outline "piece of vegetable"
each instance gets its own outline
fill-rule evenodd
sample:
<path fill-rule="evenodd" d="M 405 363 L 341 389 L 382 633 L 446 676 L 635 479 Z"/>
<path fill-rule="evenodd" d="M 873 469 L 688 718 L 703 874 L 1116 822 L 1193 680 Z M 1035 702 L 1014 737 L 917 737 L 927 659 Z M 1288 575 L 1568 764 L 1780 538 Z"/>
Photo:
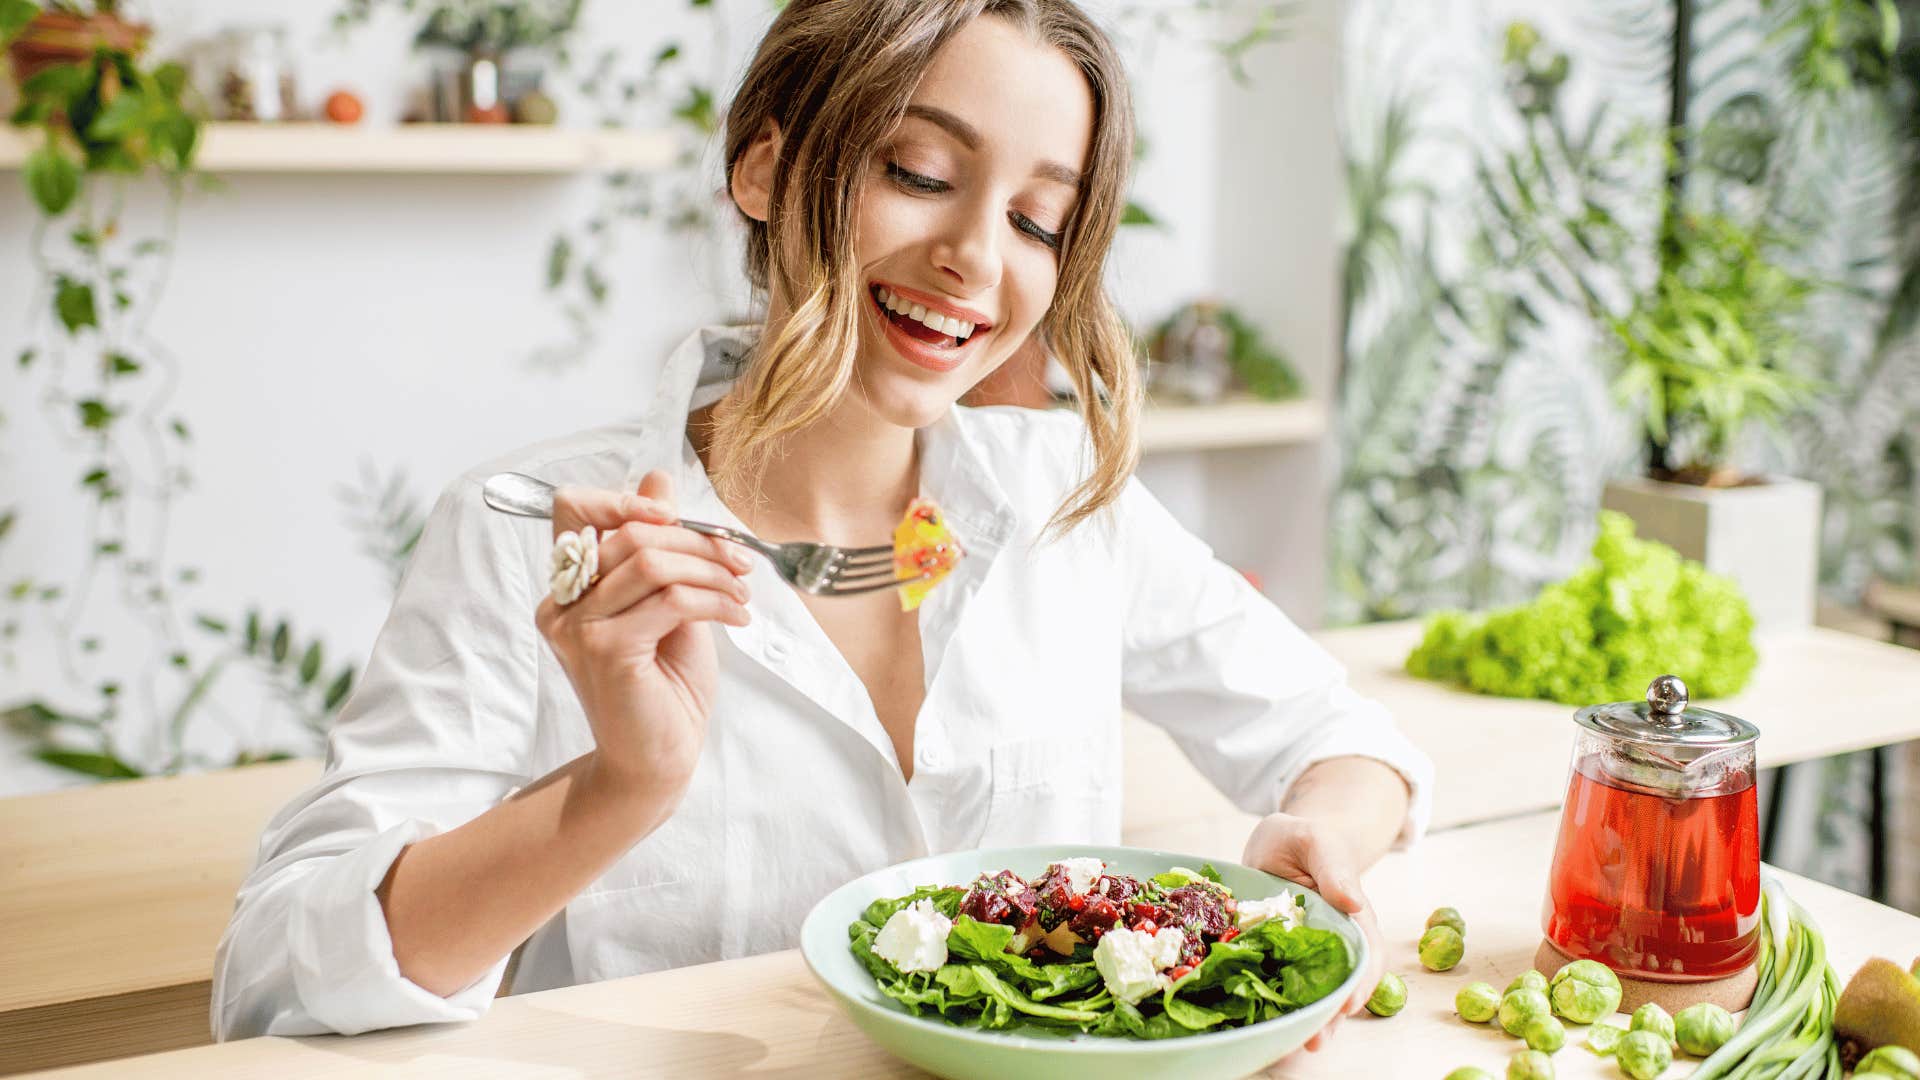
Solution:
<path fill-rule="evenodd" d="M 1858 1078 L 1870 1077 L 1887 1077 L 1896 1080 L 1920 1080 L 1920 1056 L 1903 1047 L 1890 1045 L 1876 1048 L 1862 1057 L 1855 1069 L 1854 1076 Z"/>
<path fill-rule="evenodd" d="M 1577 960 L 1563 967 L 1550 979 L 1548 995 L 1554 1012 L 1575 1023 L 1592 1023 L 1612 1014 L 1620 1003 L 1622 990 L 1617 976 L 1603 964 L 1592 960 Z"/>
<path fill-rule="evenodd" d="M 1516 989 L 1525 988 L 1535 989 L 1544 994 L 1549 990 L 1549 982 L 1546 976 L 1537 970 L 1530 969 L 1515 977 L 1508 985 L 1503 993 L 1509 993 Z"/>
<path fill-rule="evenodd" d="M 1530 1049 L 1550 1054 L 1556 1052 L 1564 1046 L 1566 1038 L 1566 1031 L 1560 1021 L 1551 1016 L 1534 1016 L 1525 1022 L 1522 1028 L 1521 1037 Z"/>
<path fill-rule="evenodd" d="M 1367 1009 L 1377 1016 L 1390 1017 L 1398 1013 L 1406 1005 L 1407 993 L 1405 983 L 1399 975 L 1387 971 L 1376 985 L 1366 1005 Z"/>
<path fill-rule="evenodd" d="M 1650 1031 L 1664 1038 L 1671 1046 L 1675 1041 L 1675 1020 L 1662 1006 L 1653 1002 L 1647 1002 L 1634 1011 L 1630 1019 L 1629 1031 Z"/>
<path fill-rule="evenodd" d="M 1527 1022 L 1536 1017 L 1551 1015 L 1551 1007 L 1545 993 L 1524 987 L 1504 994 L 1499 1007 L 1498 1018 L 1502 1029 L 1511 1036 L 1520 1037 Z"/>
<path fill-rule="evenodd" d="M 1736 584 L 1658 543 L 1634 538 L 1631 519 L 1603 510 L 1590 561 L 1562 581 L 1546 586 L 1531 603 L 1481 616 L 1449 611 L 1430 616 L 1422 642 L 1406 659 L 1406 670 L 1413 675 L 1458 684 L 1482 693 L 1549 700 L 1576 705 L 1639 699 L 1652 679 L 1661 674 L 1679 674 L 1701 699 L 1729 696 L 1745 686 L 1758 660 L 1752 641 L 1753 617 Z"/>
<path fill-rule="evenodd" d="M 1462 935 L 1450 925 L 1438 925 L 1427 929 L 1420 939 L 1418 945 L 1419 958 L 1423 966 L 1432 971 L 1446 971 L 1457 965 L 1464 954 L 1464 941 Z"/>
<path fill-rule="evenodd" d="M 1549 1054 L 1533 1049 L 1516 1052 L 1510 1059 L 1506 1073 L 1507 1080 L 1554 1080 L 1554 1070 Z"/>
<path fill-rule="evenodd" d="M 1608 1056 L 1614 1053 L 1620 1040 L 1628 1033 L 1626 1028 L 1615 1025 L 1602 1023 L 1591 1026 L 1588 1030 L 1586 1038 L 1586 1046 L 1594 1053 L 1601 1056 Z"/>
<path fill-rule="evenodd" d="M 1450 926 L 1464 938 L 1465 930 L 1464 920 L 1459 911 L 1452 907 L 1442 907 L 1435 910 L 1428 918 L 1425 924 L 1425 928 L 1431 928 L 1442 925 Z"/>
<path fill-rule="evenodd" d="M 1851 1042 L 1861 1053 L 1887 1044 L 1920 1049 L 1920 978 L 1887 959 L 1874 958 L 1868 960 L 1847 983 L 1835 1007 L 1834 1027 L 1843 1042 Z"/>
<path fill-rule="evenodd" d="M 1675 1018 L 1675 1037 L 1682 1051 L 1696 1057 L 1707 1057 L 1732 1037 L 1735 1025 L 1732 1015 L 1720 1006 L 1707 1001 L 1683 1009 Z"/>
<path fill-rule="evenodd" d="M 1733 1037 L 1703 1061 L 1690 1080 L 1839 1080 L 1842 1074 L 1832 1023 L 1834 1003 L 1839 993 L 1838 979 L 1826 961 L 1825 940 L 1803 910 L 1793 903 L 1777 880 L 1768 880 L 1763 888 L 1761 945 L 1756 963 L 1759 979 L 1754 997 Z"/>
<path fill-rule="evenodd" d="M 1493 1019 L 1498 1013 L 1501 995 L 1489 984 L 1484 982 L 1474 982 L 1460 989 L 1456 994 L 1455 1000 L 1456 1010 L 1463 1020 L 1474 1023 L 1485 1023 Z"/>
<path fill-rule="evenodd" d="M 1630 1030 L 1616 1045 L 1614 1055 L 1622 1070 L 1636 1080 L 1656 1080 L 1672 1063 L 1671 1045 L 1657 1032 L 1642 1030 Z"/>
<path fill-rule="evenodd" d="M 1468 1066 L 1455 1069 L 1446 1075 L 1445 1080 L 1496 1080 L 1491 1074 L 1481 1068 Z"/>

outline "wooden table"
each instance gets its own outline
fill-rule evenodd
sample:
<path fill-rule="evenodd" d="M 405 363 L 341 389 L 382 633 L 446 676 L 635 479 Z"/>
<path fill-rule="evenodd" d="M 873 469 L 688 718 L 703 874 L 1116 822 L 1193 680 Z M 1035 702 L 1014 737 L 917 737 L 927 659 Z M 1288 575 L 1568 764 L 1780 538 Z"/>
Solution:
<path fill-rule="evenodd" d="M 212 956 L 267 818 L 319 774 L 319 763 L 306 760 L 170 779 L 120 783 L 0 801 L 0 1073 L 205 1044 Z M 1433 824 L 1436 829 L 1556 806 L 1563 795 L 1573 710 L 1556 704 L 1481 697 L 1405 676 L 1399 665 L 1418 637 L 1418 625 L 1399 622 L 1317 635 L 1348 667 L 1356 687 L 1390 705 L 1403 728 L 1434 758 L 1439 775 Z M 1830 631 L 1812 630 L 1761 639 L 1763 662 L 1749 691 L 1725 706 L 1761 725 L 1762 763 L 1774 764 L 1920 737 L 1920 653 Z M 1208 852 L 1235 859 L 1253 822 L 1202 779 L 1159 730 L 1131 718 L 1127 725 L 1123 840 L 1131 845 Z M 1839 712 L 1822 704 L 1828 695 L 1845 703 Z"/>
<path fill-rule="evenodd" d="M 857 1031 L 815 984 L 796 951 L 773 954 L 502 999 L 479 1021 L 340 1037 L 252 1039 L 47 1074 L 76 1078 L 217 1078 L 408 1077 L 757 1076 L 900 1077 L 922 1075 L 893 1059 Z M 1531 963 L 1557 815 L 1546 813 L 1441 833 L 1411 853 L 1389 856 L 1366 879 L 1389 941 L 1388 964 L 1408 981 L 1409 1006 L 1393 1019 L 1349 1019 L 1333 1045 L 1321 1053 L 1296 1055 L 1268 1074 L 1286 1078 L 1437 1077 L 1458 1065 L 1477 1064 L 1498 1075 L 1519 1044 L 1487 1025 L 1468 1025 L 1451 1014 L 1455 989 L 1475 979 L 1501 986 Z M 1790 892 L 1811 913 L 1826 935 L 1835 968 L 1845 980 L 1870 954 L 1892 951 L 1903 959 L 1920 936 L 1919 919 L 1792 875 L 1781 874 Z M 1459 907 L 1468 923 L 1467 958 L 1451 972 L 1435 974 L 1418 967 L 1414 943 L 1429 910 L 1442 903 Z M 1618 1077 L 1617 1067 L 1583 1049 L 1583 1028 L 1571 1027 L 1568 1045 L 1553 1058 L 1561 1078 Z M 1196 836 L 1195 856 L 1230 856 L 1238 852 L 1239 836 Z"/>
<path fill-rule="evenodd" d="M 0 1073 L 70 1062 L 96 1060 L 208 1042 L 212 957 L 265 824 L 291 794 L 319 775 L 319 762 L 293 761 L 183 777 L 122 782 L 0 800 Z"/>
<path fill-rule="evenodd" d="M 1555 807 L 1564 799 L 1573 735 L 1573 707 L 1542 701 L 1490 697 L 1457 690 L 1404 673 L 1404 659 L 1420 639 L 1420 623 L 1409 621 L 1327 631 L 1314 636 L 1346 666 L 1355 689 L 1387 705 L 1401 728 L 1435 760 L 1437 776 L 1432 827 L 1445 828 Z M 1764 768 L 1920 738 L 1920 652 L 1828 629 L 1810 628 L 1756 635 L 1761 660 L 1748 687 L 1735 698 L 1701 704 L 1740 716 L 1759 726 L 1758 760 Z M 1254 822 L 1204 783 L 1171 782 L 1155 789 L 1128 789 L 1125 819 L 1128 842 L 1163 847 L 1168 828 L 1206 821 L 1238 821 L 1244 832 Z M 1149 762 L 1170 761 L 1187 774 L 1186 762 L 1163 733 L 1135 720 L 1127 736 L 1128 773 L 1141 774 Z"/>

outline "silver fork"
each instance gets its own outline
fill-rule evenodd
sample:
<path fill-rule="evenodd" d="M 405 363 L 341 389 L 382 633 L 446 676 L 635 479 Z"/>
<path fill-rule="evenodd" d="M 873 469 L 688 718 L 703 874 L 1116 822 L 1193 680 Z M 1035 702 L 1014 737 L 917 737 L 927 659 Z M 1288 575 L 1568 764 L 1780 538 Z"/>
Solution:
<path fill-rule="evenodd" d="M 724 526 L 682 519 L 676 524 L 689 530 L 742 545 L 766 557 L 780 576 L 801 591 L 819 596 L 849 596 L 903 586 L 923 579 L 919 576 L 897 579 L 893 566 L 892 545 L 852 548 L 808 542 L 769 543 L 747 533 Z M 483 484 L 483 500 L 494 509 L 519 516 L 550 519 L 553 511 L 555 486 L 537 478 L 512 471 L 491 475 Z"/>

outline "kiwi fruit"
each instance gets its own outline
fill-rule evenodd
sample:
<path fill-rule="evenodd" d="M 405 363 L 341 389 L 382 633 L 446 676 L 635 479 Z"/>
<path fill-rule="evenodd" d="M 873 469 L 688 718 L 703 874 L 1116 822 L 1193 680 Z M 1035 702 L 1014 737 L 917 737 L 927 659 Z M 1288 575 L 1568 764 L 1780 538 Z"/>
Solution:
<path fill-rule="evenodd" d="M 1916 959 L 1912 973 L 1885 959 L 1873 957 L 1865 963 L 1848 982 L 1835 1008 L 1833 1020 L 1835 1030 L 1841 1041 L 1843 1057 L 1852 1062 L 1872 1048 L 1888 1045 L 1902 1046 L 1920 1054 L 1920 958 Z"/>

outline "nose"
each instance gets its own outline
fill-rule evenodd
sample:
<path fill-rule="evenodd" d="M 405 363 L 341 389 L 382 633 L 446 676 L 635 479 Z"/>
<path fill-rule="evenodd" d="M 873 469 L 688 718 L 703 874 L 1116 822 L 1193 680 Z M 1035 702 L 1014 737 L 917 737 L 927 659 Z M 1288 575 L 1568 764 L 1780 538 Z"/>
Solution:
<path fill-rule="evenodd" d="M 944 218 L 930 252 L 931 260 L 958 294 L 978 295 L 998 286 L 1002 268 L 997 223 L 1000 216 L 989 198 L 953 202 L 954 212 Z"/>

